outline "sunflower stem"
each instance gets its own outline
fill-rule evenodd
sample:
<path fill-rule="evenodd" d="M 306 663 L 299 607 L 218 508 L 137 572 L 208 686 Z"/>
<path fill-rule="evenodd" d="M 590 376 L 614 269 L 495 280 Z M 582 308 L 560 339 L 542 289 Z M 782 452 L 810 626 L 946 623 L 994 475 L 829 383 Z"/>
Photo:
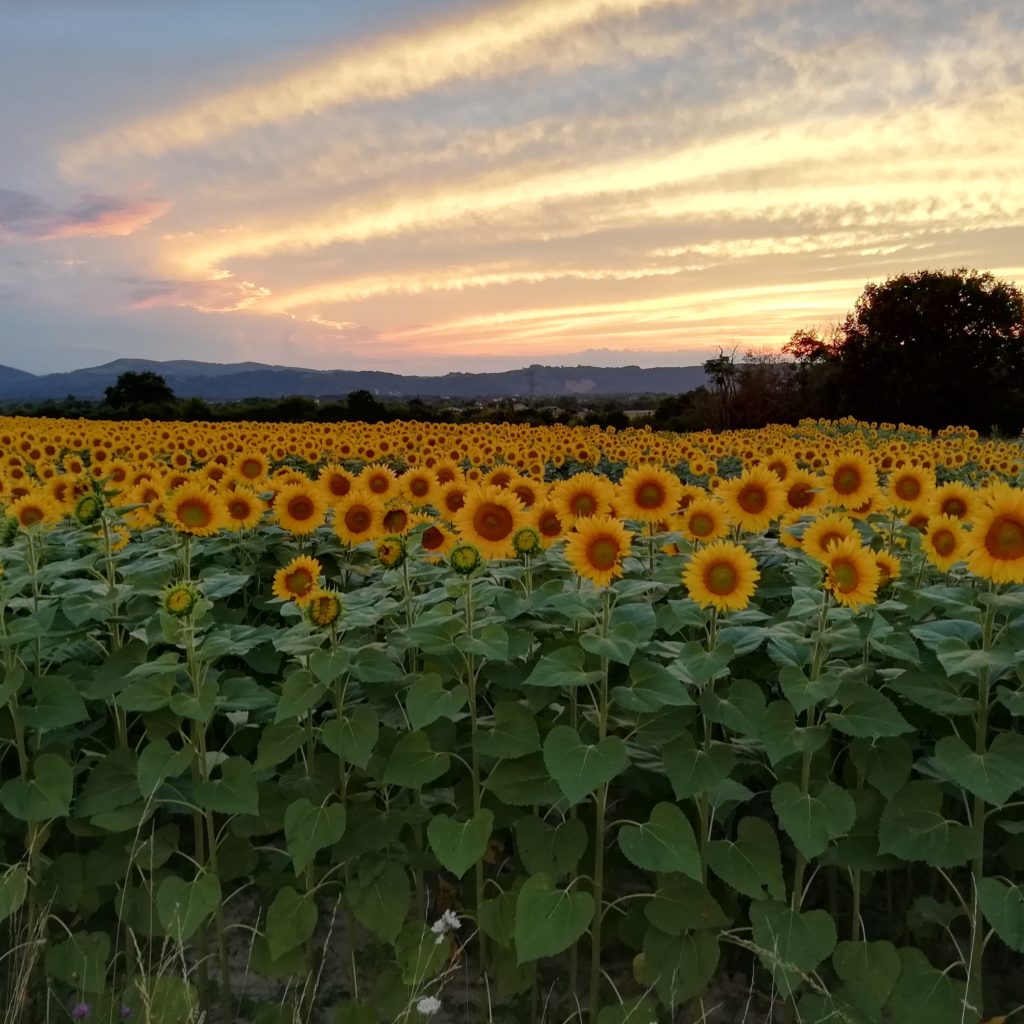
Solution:
<path fill-rule="evenodd" d="M 473 812 L 474 817 L 481 811 L 482 802 L 480 760 L 478 736 L 477 669 L 472 649 L 465 653 L 471 729 L 471 765 Z M 469 576 L 466 580 L 464 607 L 467 638 L 472 644 L 475 628 L 474 587 L 474 576 Z M 484 896 L 484 862 L 482 858 L 477 860 L 474 866 L 475 912 L 479 916 Z M 478 927 L 477 932 L 479 964 L 481 973 L 485 975 L 487 966 L 487 944 L 484 929 Z"/>

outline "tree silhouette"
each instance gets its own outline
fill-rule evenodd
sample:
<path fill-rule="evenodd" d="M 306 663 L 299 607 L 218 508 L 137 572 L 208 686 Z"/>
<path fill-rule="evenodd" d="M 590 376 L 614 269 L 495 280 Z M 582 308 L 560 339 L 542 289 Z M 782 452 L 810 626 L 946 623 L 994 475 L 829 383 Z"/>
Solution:
<path fill-rule="evenodd" d="M 1024 406 L 1024 294 L 1013 285 L 976 270 L 959 269 L 952 271 L 921 271 L 890 278 L 884 284 L 869 284 L 843 323 L 837 351 L 840 366 L 839 387 L 844 409 L 864 420 L 915 423 L 933 428 L 964 423 L 980 429 L 1020 430 Z"/>
<path fill-rule="evenodd" d="M 105 389 L 105 398 L 108 405 L 116 410 L 123 410 L 145 405 L 156 405 L 175 401 L 174 393 L 162 376 L 152 371 L 127 371 L 120 374 L 115 384 Z"/>

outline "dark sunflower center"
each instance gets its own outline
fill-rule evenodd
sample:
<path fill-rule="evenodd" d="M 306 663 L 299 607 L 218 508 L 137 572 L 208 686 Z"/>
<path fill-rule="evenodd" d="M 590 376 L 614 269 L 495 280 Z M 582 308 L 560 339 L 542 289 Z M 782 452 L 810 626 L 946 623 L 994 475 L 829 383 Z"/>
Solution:
<path fill-rule="evenodd" d="M 636 492 L 636 501 L 638 506 L 644 509 L 654 509 L 659 507 L 664 503 L 666 495 L 663 489 L 659 484 L 653 482 L 649 482 L 642 485 Z"/>
<path fill-rule="evenodd" d="M 211 521 L 212 511 L 207 505 L 199 501 L 190 500 L 183 503 L 178 510 L 178 518 L 185 525 L 191 527 L 205 527 Z"/>
<path fill-rule="evenodd" d="M 915 477 L 907 476 L 899 479 L 896 484 L 895 491 L 898 497 L 904 500 L 911 501 L 915 500 L 920 496 L 922 488 L 920 483 Z"/>
<path fill-rule="evenodd" d="M 388 489 L 388 479 L 382 475 L 371 476 L 369 483 L 369 489 L 376 494 L 384 494 Z"/>
<path fill-rule="evenodd" d="M 837 589 L 843 593 L 848 593 L 856 588 L 859 578 L 856 568 L 848 561 L 842 560 L 834 563 L 832 567 L 832 575 Z"/>
<path fill-rule="evenodd" d="M 329 487 L 331 493 L 339 497 L 343 497 L 348 493 L 351 488 L 351 483 L 348 478 L 339 475 L 335 475 L 330 478 Z"/>
<path fill-rule="evenodd" d="M 287 505 L 288 514 L 294 519 L 299 521 L 303 521 L 312 517 L 315 511 L 315 507 L 313 501 L 307 496 L 301 495 L 291 499 Z"/>
<path fill-rule="evenodd" d="M 956 518 L 963 518 L 967 512 L 967 508 L 966 504 L 962 499 L 955 497 L 944 499 L 940 509 L 941 513 L 952 516 Z"/>
<path fill-rule="evenodd" d="M 956 539 L 951 530 L 939 530 L 932 536 L 932 544 L 936 551 L 942 556 L 947 557 L 952 554 L 956 547 Z"/>
<path fill-rule="evenodd" d="M 541 534 L 547 537 L 553 537 L 558 536 L 561 532 L 561 524 L 556 514 L 552 513 L 547 513 L 538 521 L 538 529 Z"/>
<path fill-rule="evenodd" d="M 861 484 L 861 476 L 857 469 L 853 467 L 845 467 L 838 470 L 835 474 L 833 480 L 834 489 L 840 494 L 845 495 L 850 495 L 857 491 Z"/>
<path fill-rule="evenodd" d="M 1024 557 L 1024 521 L 1007 515 L 995 517 L 987 532 L 985 538 L 985 546 L 991 556 L 996 559 L 1006 561 L 1013 561 Z"/>
<path fill-rule="evenodd" d="M 579 517 L 590 516 L 596 512 L 597 504 L 594 498 L 588 494 L 580 494 L 573 497 L 570 506 L 573 514 Z"/>
<path fill-rule="evenodd" d="M 31 507 L 27 507 L 21 510 L 20 519 L 24 526 L 30 526 L 39 523 L 43 518 L 43 513 L 39 508 Z"/>
<path fill-rule="evenodd" d="M 422 534 L 421 541 L 423 547 L 427 550 L 437 550 L 443 545 L 444 539 L 444 535 L 437 527 L 431 526 Z"/>
<path fill-rule="evenodd" d="M 249 515 L 251 506 L 244 500 L 236 499 L 229 503 L 229 513 L 232 518 L 238 520 L 243 520 Z"/>
<path fill-rule="evenodd" d="M 464 495 L 459 492 L 453 492 L 446 495 L 445 504 L 449 511 L 456 512 L 460 510 L 464 504 Z"/>
<path fill-rule="evenodd" d="M 702 513 L 698 512 L 691 517 L 690 522 L 690 530 L 696 537 L 702 537 L 710 535 L 714 529 L 714 522 L 711 516 L 706 513 Z"/>
<path fill-rule="evenodd" d="M 386 513 L 383 521 L 385 529 L 389 532 L 401 532 L 406 526 L 408 519 L 408 515 L 403 509 L 393 509 Z"/>
<path fill-rule="evenodd" d="M 757 485 L 749 485 L 741 489 L 737 497 L 737 503 L 746 512 L 752 514 L 763 512 L 768 502 L 768 496 L 765 490 Z"/>
<path fill-rule="evenodd" d="M 587 549 L 587 559 L 591 566 L 600 571 L 607 571 L 615 567 L 619 554 L 619 546 L 614 538 L 606 536 L 600 536 L 592 540 Z"/>
<path fill-rule="evenodd" d="M 709 565 L 705 571 L 704 582 L 707 589 L 717 596 L 727 596 L 735 590 L 738 582 L 738 574 L 736 569 L 730 562 L 716 562 Z"/>
<path fill-rule="evenodd" d="M 344 519 L 346 527 L 353 533 L 360 533 L 368 530 L 371 520 L 370 512 L 364 507 L 355 507 L 347 510 Z"/>
<path fill-rule="evenodd" d="M 820 541 L 821 548 L 823 551 L 827 551 L 830 545 L 842 541 L 846 535 L 833 531 L 831 532 L 827 532 L 822 535 Z"/>
<path fill-rule="evenodd" d="M 288 592 L 300 596 L 309 592 L 312 588 L 314 581 L 312 575 L 305 569 L 301 568 L 293 571 L 287 575 L 285 582 L 285 587 Z"/>
<path fill-rule="evenodd" d="M 254 479 L 260 476 L 262 469 L 262 465 L 258 460 L 252 459 L 247 459 L 242 462 L 240 469 L 241 475 L 249 479 Z"/>
<path fill-rule="evenodd" d="M 792 508 L 803 508 L 809 506 L 813 499 L 813 489 L 808 485 L 804 483 L 798 483 L 789 489 L 787 496 L 788 502 Z"/>
<path fill-rule="evenodd" d="M 424 497 L 429 491 L 429 482 L 421 478 L 417 478 L 412 481 L 410 488 L 411 493 L 417 497 Z"/>
<path fill-rule="evenodd" d="M 478 535 L 489 541 L 498 541 L 507 537 L 512 530 L 514 525 L 513 517 L 510 511 L 504 507 L 493 503 L 485 503 L 475 512 L 473 521 L 474 527 Z"/>

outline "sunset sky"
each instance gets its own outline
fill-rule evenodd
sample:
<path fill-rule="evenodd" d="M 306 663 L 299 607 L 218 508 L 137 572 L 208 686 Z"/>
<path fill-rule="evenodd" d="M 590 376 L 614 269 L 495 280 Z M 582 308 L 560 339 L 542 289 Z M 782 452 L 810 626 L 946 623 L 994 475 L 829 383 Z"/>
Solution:
<path fill-rule="evenodd" d="M 718 349 L 780 344 L 798 327 L 822 324 L 848 311 L 867 281 L 925 267 L 977 266 L 1024 285 L 1024 84 L 1018 41 L 1024 37 L 1024 4 L 1013 0 L 293 0 L 0 0 L 0 362 L 35 372 L 70 369 L 124 356 L 263 362 L 418 373 L 513 368 L 533 362 L 662 365 L 696 363 Z"/>

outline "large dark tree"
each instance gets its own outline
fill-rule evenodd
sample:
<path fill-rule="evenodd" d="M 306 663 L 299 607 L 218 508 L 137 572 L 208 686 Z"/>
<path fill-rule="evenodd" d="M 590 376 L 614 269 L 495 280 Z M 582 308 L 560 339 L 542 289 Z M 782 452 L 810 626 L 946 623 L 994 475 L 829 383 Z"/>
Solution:
<path fill-rule="evenodd" d="M 1018 432 L 1024 422 L 1024 293 L 1011 284 L 975 270 L 960 269 L 953 271 L 922 271 L 893 277 L 881 284 L 869 284 L 837 332 L 831 351 L 807 353 L 833 358 L 838 364 L 839 410 L 865 420 L 909 423 L 937 428 L 950 424 L 967 424 L 985 432 L 994 427 L 1006 432 Z"/>
<path fill-rule="evenodd" d="M 173 391 L 162 376 L 152 371 L 127 371 L 119 375 L 116 383 L 105 389 L 106 404 L 115 409 L 121 410 L 173 402 L 175 397 Z"/>

